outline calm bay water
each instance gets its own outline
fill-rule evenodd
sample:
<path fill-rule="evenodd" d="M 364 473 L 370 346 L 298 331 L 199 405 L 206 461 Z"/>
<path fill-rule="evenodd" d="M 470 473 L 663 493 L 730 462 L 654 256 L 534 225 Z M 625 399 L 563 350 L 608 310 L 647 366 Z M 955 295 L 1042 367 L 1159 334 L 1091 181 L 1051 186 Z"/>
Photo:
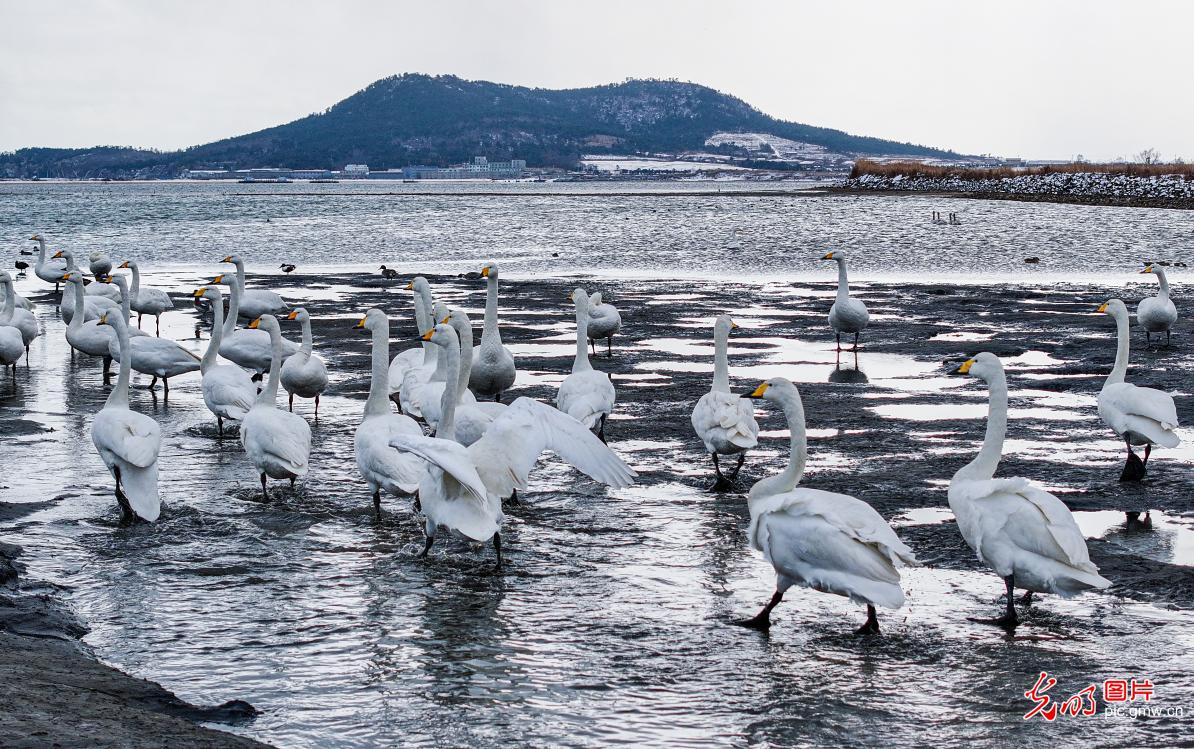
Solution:
<path fill-rule="evenodd" d="M 264 505 L 236 437 L 218 440 L 193 376 L 174 383 L 169 404 L 136 389 L 132 404 L 162 423 L 163 519 L 153 526 L 118 527 L 110 480 L 89 442 L 90 417 L 107 397 L 95 362 L 69 354 L 56 305 L 32 273 L 17 288 L 35 301 L 44 330 L 14 391 L 0 381 L 0 430 L 21 423 L 0 445 L 0 463 L 21 468 L 0 478 L 0 501 L 47 503 L 0 532 L 25 548 L 30 577 L 66 585 L 65 598 L 93 630 L 86 640 L 103 659 L 201 704 L 245 698 L 264 713 L 235 730 L 284 747 L 423 746 L 757 746 L 1041 743 L 1172 746 L 1189 737 L 1188 721 L 1093 718 L 1024 723 L 1025 692 L 1042 669 L 1059 679 L 1059 699 L 1106 677 L 1153 678 L 1162 706 L 1193 705 L 1194 646 L 1190 565 L 1194 564 L 1194 430 L 1183 428 L 1184 448 L 1157 453 L 1153 482 L 1134 495 L 1113 481 L 1120 448 L 1092 413 L 1100 376 L 1082 368 L 1069 374 L 1072 390 L 1039 379 L 1088 363 L 1080 344 L 1109 357 L 1110 335 L 1089 312 L 1094 298 L 1124 287 L 1143 257 L 1187 260 L 1194 213 L 961 200 L 773 194 L 778 185 L 730 197 L 742 185 L 226 185 L 0 184 L 0 236 L 12 254 L 36 230 L 58 245 L 140 259 L 148 283 L 188 291 L 234 251 L 268 274 L 283 260 L 301 265 L 295 279 L 261 279 L 317 316 L 316 346 L 333 374 L 314 432 L 311 477 Z M 628 326 L 613 358 L 594 363 L 615 373 L 620 403 L 610 426 L 611 444 L 642 476 L 630 490 L 606 491 L 551 457 L 533 474 L 531 490 L 504 529 L 508 571 L 490 575 L 492 552 L 447 540 L 421 561 L 421 530 L 407 500 L 387 500 L 380 522 L 356 473 L 352 442 L 368 383 L 367 349 L 349 327 L 369 305 L 383 304 L 397 320 L 393 353 L 410 342 L 410 296 L 375 283 L 377 264 L 439 272 L 474 270 L 491 256 L 502 263 L 504 337 L 521 363 L 517 394 L 550 399 L 571 362 L 571 314 L 562 299 L 575 280 L 527 281 L 592 269 Z M 727 624 L 756 611 L 773 589 L 771 569 L 745 545 L 745 497 L 708 494 L 709 467 L 686 421 L 712 367 L 708 323 L 727 310 L 744 326 L 733 347 L 735 388 L 781 373 L 802 384 L 812 430 L 809 485 L 862 496 L 885 514 L 928 566 L 905 571 L 906 608 L 881 614 L 885 635 L 870 641 L 851 636 L 863 613 L 844 599 L 793 589 L 766 637 Z M 1009 360 L 1012 396 L 1011 470 L 1041 481 L 1076 504 L 1096 561 L 1125 588 L 1068 601 L 1045 597 L 1014 639 L 964 619 L 996 613 L 1001 585 L 962 544 L 945 505 L 942 483 L 980 440 L 984 398 L 963 380 L 941 377 L 945 343 L 934 349 L 918 318 L 940 319 L 943 334 L 1021 347 Z M 898 286 L 861 290 L 875 317 L 871 344 L 854 363 L 870 381 L 844 386 L 823 320 L 830 286 L 758 280 L 736 287 L 720 282 L 726 276 L 832 279 L 816 252 L 827 245 L 849 249 L 856 275 L 877 278 L 998 277 L 972 298 L 928 297 L 913 304 Z M 781 469 L 786 459 L 783 418 L 763 410 L 764 443 L 747 464 L 752 479 Z M 444 279 L 436 293 L 480 320 L 483 286 Z M 193 311 L 182 307 L 163 318 L 163 332 L 199 352 Z M 1030 298 L 1025 283 L 1094 277 L 1099 288 Z M 983 303 L 1015 283 L 1015 321 L 1004 330 Z M 1137 365 L 1188 377 L 1192 370 L 1179 354 L 1136 355 Z M 1127 526 L 1122 510 L 1151 508 L 1155 526 L 1147 532 Z M 962 226 L 931 225 L 932 210 L 959 212 Z M 702 276 L 702 282 L 645 280 L 651 276 Z M 1191 399 L 1183 393 L 1178 406 L 1187 425 Z"/>

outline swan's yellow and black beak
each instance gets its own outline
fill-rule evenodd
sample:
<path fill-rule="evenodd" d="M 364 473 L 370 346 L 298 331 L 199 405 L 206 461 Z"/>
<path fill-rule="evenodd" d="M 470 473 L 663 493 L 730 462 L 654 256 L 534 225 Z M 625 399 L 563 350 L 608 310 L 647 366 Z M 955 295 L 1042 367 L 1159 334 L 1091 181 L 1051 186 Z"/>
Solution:
<path fill-rule="evenodd" d="M 957 368 L 953 373 L 959 375 L 968 375 L 972 367 L 975 363 L 975 359 L 971 358 L 966 361 Z"/>
<path fill-rule="evenodd" d="M 293 310 L 287 315 L 286 319 L 290 321 L 296 320 L 297 316 L 297 310 Z"/>
<path fill-rule="evenodd" d="M 40 239 L 40 235 L 36 234 L 35 234 L 30 237 L 30 241 L 39 241 Z"/>
<path fill-rule="evenodd" d="M 63 253 L 60 249 L 60 251 L 58 251 L 53 255 L 51 259 L 56 259 L 61 258 L 63 257 Z"/>
<path fill-rule="evenodd" d="M 202 287 L 195 290 L 193 295 L 195 299 L 201 298 L 205 295 L 206 287 Z"/>
<path fill-rule="evenodd" d="M 738 324 L 731 321 L 731 324 L 730 329 L 733 330 L 739 329 L 740 327 Z"/>
<path fill-rule="evenodd" d="M 108 318 L 108 313 L 104 312 L 98 319 L 96 323 L 100 325 L 107 324 Z"/>
<path fill-rule="evenodd" d="M 367 317 L 362 317 L 358 322 L 358 323 L 354 325 L 354 329 L 360 329 L 364 331 Z"/>
<path fill-rule="evenodd" d="M 113 276 L 109 275 L 96 279 L 103 283 L 107 283 L 109 284 L 113 282 Z"/>
<path fill-rule="evenodd" d="M 72 274 L 68 272 L 69 273 L 64 273 L 61 278 L 61 280 L 66 281 L 70 280 L 72 276 Z"/>
<path fill-rule="evenodd" d="M 226 256 L 219 262 L 226 263 L 232 263 L 233 261 L 233 257 L 231 256 Z"/>
<path fill-rule="evenodd" d="M 431 341 L 432 338 L 435 331 L 434 328 L 425 332 L 420 338 L 423 341 Z"/>
<path fill-rule="evenodd" d="M 834 252 L 830 251 L 821 258 L 821 260 L 833 260 L 834 258 Z"/>
<path fill-rule="evenodd" d="M 446 324 L 449 323 L 450 319 L 450 313 L 449 315 L 445 315 L 442 320 L 438 321 L 442 324 Z"/>
<path fill-rule="evenodd" d="M 1150 274 L 1154 272 L 1153 268 L 1154 267 L 1150 265 L 1146 267 L 1141 271 L 1139 272 L 1142 274 Z"/>
<path fill-rule="evenodd" d="M 481 271 L 481 277 L 488 278 L 490 273 L 490 266 L 485 266 Z"/>
<path fill-rule="evenodd" d="M 761 399 L 770 386 L 768 382 L 763 382 L 753 391 L 746 396 L 747 398 L 754 399 Z"/>
<path fill-rule="evenodd" d="M 406 285 L 405 290 L 412 290 L 414 289 L 413 282 L 413 280 Z"/>
<path fill-rule="evenodd" d="M 251 322 L 248 326 L 249 329 L 258 329 L 261 321 L 260 316 Z"/>
<path fill-rule="evenodd" d="M 129 268 L 129 261 L 126 260 L 119 265 L 118 268 L 125 269 Z"/>
<path fill-rule="evenodd" d="M 1105 302 L 1099 306 L 1096 311 L 1099 313 L 1103 313 L 1107 312 L 1109 302 Z"/>
<path fill-rule="evenodd" d="M 221 274 L 212 279 L 211 284 L 219 284 L 223 282 L 224 276 Z"/>

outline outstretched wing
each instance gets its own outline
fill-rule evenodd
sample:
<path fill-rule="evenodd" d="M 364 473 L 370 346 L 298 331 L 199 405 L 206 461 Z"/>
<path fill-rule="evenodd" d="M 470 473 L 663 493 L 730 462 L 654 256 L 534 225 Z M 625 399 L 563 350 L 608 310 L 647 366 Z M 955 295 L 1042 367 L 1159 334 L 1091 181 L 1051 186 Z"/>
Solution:
<path fill-rule="evenodd" d="M 635 472 L 580 422 L 555 408 L 522 396 L 494 420 L 481 439 L 466 449 L 489 490 L 500 497 L 507 497 L 516 489 L 525 489 L 529 474 L 544 450 L 551 450 L 571 465 L 592 478 L 614 487 L 628 487 L 636 476 Z"/>
<path fill-rule="evenodd" d="M 439 468 L 466 489 L 474 500 L 483 505 L 487 503 L 487 494 L 486 485 L 482 480 L 467 449 L 453 441 L 431 437 L 404 434 L 392 436 L 389 442 L 390 446 L 400 451 L 416 455 Z"/>

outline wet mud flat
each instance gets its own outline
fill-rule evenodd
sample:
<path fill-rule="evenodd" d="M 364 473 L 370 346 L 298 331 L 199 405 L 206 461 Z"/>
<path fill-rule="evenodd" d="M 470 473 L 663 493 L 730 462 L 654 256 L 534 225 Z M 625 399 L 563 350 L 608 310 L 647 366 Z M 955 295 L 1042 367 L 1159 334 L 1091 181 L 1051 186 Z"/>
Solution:
<path fill-rule="evenodd" d="M 1194 693 L 1194 430 L 1182 426 L 1183 447 L 1154 452 L 1145 482 L 1119 483 L 1124 448 L 1098 418 L 1095 399 L 1115 356 L 1114 322 L 1094 309 L 1113 294 L 1135 306 L 1147 285 L 855 284 L 873 317 L 859 353 L 836 353 L 825 317 L 835 289 L 831 283 L 502 278 L 501 330 L 520 367 L 514 395 L 552 401 L 575 351 L 571 288 L 598 290 L 623 313 L 623 332 L 592 361 L 614 379 L 619 404 L 606 430 L 611 446 L 639 472 L 635 488 L 607 492 L 553 459 L 537 470 L 524 504 L 509 509 L 506 575 L 487 575 L 492 552 L 447 539 L 423 562 L 420 526 L 407 500 L 388 499 L 379 522 L 352 463 L 352 437 L 368 387 L 369 339 L 351 328 L 368 308 L 379 305 L 392 316 L 392 353 L 417 343 L 407 282 L 331 271 L 249 278 L 253 288 L 272 288 L 312 312 L 316 348 L 333 376 L 315 430 L 310 476 L 293 492 L 279 484 L 265 507 L 234 437 L 218 441 L 193 379 L 178 378 L 168 404 L 137 391 L 133 403 L 163 421 L 163 523 L 147 534 L 117 529 L 107 482 L 39 473 L 1 482 L 0 497 L 49 506 L 4 526 L 36 558 L 57 552 L 71 561 L 33 564 L 35 574 L 72 585 L 104 659 L 158 680 L 191 701 L 245 699 L 262 708 L 262 716 L 233 730 L 286 746 L 344 745 L 400 737 L 414 745 L 491 739 L 583 745 L 792 742 L 914 745 L 931 741 L 1063 738 L 1120 745 L 1174 745 L 1185 733 L 1181 722 L 1023 723 L 1024 692 L 1045 669 L 1070 693 L 1095 680 L 1134 673 L 1164 685 L 1165 704 L 1186 704 Z M 830 596 L 793 590 L 768 637 L 726 626 L 765 602 L 774 578 L 745 543 L 745 493 L 711 493 L 712 467 L 688 423 L 692 406 L 712 381 L 712 319 L 726 312 L 740 325 L 730 344 L 731 382 L 743 394 L 768 377 L 787 376 L 802 389 L 810 436 L 806 486 L 851 494 L 875 506 L 927 566 L 905 571 L 906 608 L 880 614 L 884 635 L 869 641 L 849 635 L 861 620 L 858 607 Z M 1002 586 L 963 543 L 945 501 L 948 479 L 979 449 L 987 399 L 979 383 L 947 372 L 983 349 L 1001 356 L 1009 373 L 1009 437 L 999 475 L 1030 477 L 1058 495 L 1075 512 L 1110 591 L 1069 601 L 1039 596 L 1014 638 L 965 620 L 996 613 Z M 60 429 L 88 448 L 85 418 L 103 399 L 94 362 L 73 363 L 66 406 L 30 396 L 67 380 L 23 382 L 2 403 L 0 430 L 13 430 L 17 460 L 94 460 L 74 452 L 55 459 Z M 1174 392 L 1182 424 L 1194 424 L 1188 319 L 1181 319 L 1169 349 L 1146 350 L 1135 328 L 1129 381 Z M 153 558 L 140 584 L 167 588 L 177 612 L 154 611 L 160 633 L 144 634 L 111 600 L 128 584 L 102 566 L 132 567 L 140 554 Z M 743 488 L 787 463 L 787 433 L 781 414 L 765 405 L 757 410 L 764 436 L 741 472 Z M 438 299 L 470 312 L 480 336 L 484 281 L 428 274 Z M 181 295 L 170 334 L 201 351 L 206 332 Z M 234 659 L 258 657 L 290 671 L 239 670 Z M 61 338 L 61 322 L 49 318 L 46 337 Z M 498 717 L 511 707 L 522 710 L 517 725 Z"/>

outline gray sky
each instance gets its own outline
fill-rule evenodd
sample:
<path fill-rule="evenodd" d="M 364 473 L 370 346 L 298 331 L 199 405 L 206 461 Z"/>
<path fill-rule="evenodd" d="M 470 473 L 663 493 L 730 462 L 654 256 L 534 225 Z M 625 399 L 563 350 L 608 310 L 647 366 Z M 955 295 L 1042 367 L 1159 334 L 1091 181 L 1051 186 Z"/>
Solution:
<path fill-rule="evenodd" d="M 1189 96 L 1189 46 L 1182 40 L 1194 21 L 1194 3 L 1096 0 L 853 2 L 674 2 L 670 0 L 370 2 L 363 0 L 0 0 L 0 151 L 26 146 L 132 145 L 173 149 L 272 126 L 329 106 L 379 78 L 401 72 L 449 73 L 507 83 L 555 88 L 610 83 L 630 77 L 680 78 L 716 87 L 780 118 L 863 134 L 1004 156 L 1112 159 L 1155 146 L 1164 157 L 1194 158 L 1194 97 Z"/>

